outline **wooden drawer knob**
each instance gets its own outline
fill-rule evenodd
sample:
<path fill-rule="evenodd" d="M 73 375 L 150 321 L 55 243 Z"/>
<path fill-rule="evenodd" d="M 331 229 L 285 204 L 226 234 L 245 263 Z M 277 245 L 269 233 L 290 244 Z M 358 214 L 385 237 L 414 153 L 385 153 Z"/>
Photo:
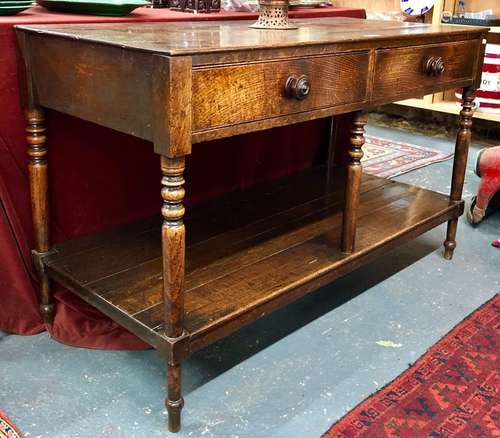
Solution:
<path fill-rule="evenodd" d="M 440 57 L 430 57 L 427 61 L 425 65 L 425 69 L 426 73 L 430 76 L 439 76 L 443 74 L 445 70 L 445 65 L 443 59 Z"/>
<path fill-rule="evenodd" d="M 309 95 L 311 88 L 310 81 L 306 75 L 302 75 L 298 77 L 292 76 L 288 78 L 285 84 L 285 95 L 290 98 L 301 100 L 305 99 Z"/>

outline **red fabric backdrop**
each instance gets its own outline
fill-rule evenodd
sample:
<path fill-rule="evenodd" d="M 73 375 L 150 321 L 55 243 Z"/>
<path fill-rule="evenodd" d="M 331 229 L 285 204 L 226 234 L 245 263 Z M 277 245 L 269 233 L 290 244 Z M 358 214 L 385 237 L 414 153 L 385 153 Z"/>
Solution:
<path fill-rule="evenodd" d="M 192 14 L 143 8 L 126 18 L 99 17 L 49 13 L 37 6 L 15 17 L 0 17 L 0 299 L 0 330 L 27 335 L 48 329 L 54 338 L 66 344 L 91 348 L 132 349 L 147 348 L 144 343 L 71 293 L 56 285 L 56 316 L 52 326 L 46 328 L 39 319 L 36 279 L 30 260 L 30 249 L 33 245 L 23 117 L 19 103 L 19 87 L 17 75 L 18 54 L 13 28 L 14 24 L 43 23 L 130 21 L 169 21 L 219 19 L 255 19 L 257 15 L 244 13 Z M 52 240 L 56 242 L 146 217 L 158 213 L 160 205 L 160 183 L 159 158 L 153 151 L 150 143 L 56 112 L 49 112 L 47 118 L 48 134 Z M 214 142 L 209 149 L 203 144 L 196 144 L 187 162 L 187 205 L 256 183 L 286 175 L 310 166 L 326 139 L 327 130 L 325 119 L 310 123 L 277 129 Z M 360 9 L 326 8 L 293 12 L 292 16 L 308 17 L 337 15 L 364 18 L 366 13 Z M 211 160 L 207 152 L 219 154 L 224 160 Z M 204 170 L 210 159 L 210 171 Z"/>

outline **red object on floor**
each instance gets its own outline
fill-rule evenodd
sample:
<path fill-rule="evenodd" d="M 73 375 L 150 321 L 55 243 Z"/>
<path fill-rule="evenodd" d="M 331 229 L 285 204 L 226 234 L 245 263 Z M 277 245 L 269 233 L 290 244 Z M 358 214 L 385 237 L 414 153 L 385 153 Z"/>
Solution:
<path fill-rule="evenodd" d="M 0 438 L 22 438 L 24 437 L 20 431 L 16 427 L 3 411 L 0 410 Z"/>
<path fill-rule="evenodd" d="M 500 294 L 496 296 L 469 316 L 436 344 L 409 369 L 381 390 L 367 399 L 330 428 L 322 438 L 457 438 L 500 437 L 500 361 L 499 354 Z"/>
<path fill-rule="evenodd" d="M 57 242 L 157 214 L 161 205 L 159 160 L 150 143 L 55 112 L 48 112 L 49 175 L 51 187 L 52 241 Z M 39 318 L 36 282 L 30 259 L 30 250 L 33 246 L 24 126 L 19 100 L 19 88 L 17 70 L 18 55 L 13 24 L 125 22 L 158 22 L 203 20 L 256 19 L 257 14 L 241 13 L 190 14 L 161 9 L 141 8 L 129 16 L 121 18 L 50 13 L 39 6 L 15 16 L 0 18 L 0 101 L 2 110 L 0 125 L 0 330 L 21 334 L 34 334 L 46 329 Z M 311 123 L 282 128 L 213 142 L 211 152 L 221 158 L 213 158 L 205 144 L 196 144 L 187 162 L 187 204 L 192 203 L 259 182 L 287 175 L 311 165 L 326 138 L 327 124 L 325 120 L 318 120 Z M 129 349 L 146 348 L 145 344 L 70 292 L 57 287 L 55 322 L 48 329 L 54 338 L 67 344 L 95 348 Z M 365 19 L 365 10 L 350 8 L 319 8 L 293 11 L 290 16 L 297 18 L 310 18 L 324 16 L 346 16 Z"/>
<path fill-rule="evenodd" d="M 477 194 L 473 200 L 471 207 L 467 215 L 468 220 L 473 224 L 477 224 L 481 222 L 485 216 L 491 201 L 496 193 L 500 191 L 500 146 L 483 149 L 479 152 L 476 165 L 476 173 L 481 179 Z"/>
<path fill-rule="evenodd" d="M 500 248 L 500 239 L 496 239 L 498 240 L 494 240 L 492 243 L 492 246 L 499 248 Z"/>

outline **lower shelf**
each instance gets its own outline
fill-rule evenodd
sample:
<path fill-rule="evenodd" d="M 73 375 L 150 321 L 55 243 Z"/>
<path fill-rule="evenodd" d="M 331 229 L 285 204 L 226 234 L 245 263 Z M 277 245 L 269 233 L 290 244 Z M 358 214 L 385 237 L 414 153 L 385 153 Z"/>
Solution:
<path fill-rule="evenodd" d="M 197 350 L 377 257 L 386 251 L 462 213 L 463 203 L 450 203 L 447 196 L 384 179 L 364 175 L 361 192 L 356 251 L 347 257 L 339 252 L 342 217 L 344 176 L 338 172 L 328 181 L 324 169 L 318 168 L 269 184 L 259 186 L 192 209 L 186 219 L 187 244 L 185 294 L 185 323 L 189 351 Z M 160 218 L 154 219 L 58 244 L 45 260 L 49 275 L 156 348 L 163 349 L 167 344 L 163 328 L 162 274 Z"/>

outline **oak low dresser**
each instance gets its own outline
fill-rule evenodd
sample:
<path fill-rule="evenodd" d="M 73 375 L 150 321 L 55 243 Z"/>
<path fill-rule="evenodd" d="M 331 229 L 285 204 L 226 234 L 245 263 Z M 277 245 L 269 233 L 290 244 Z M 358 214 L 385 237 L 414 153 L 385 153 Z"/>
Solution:
<path fill-rule="evenodd" d="M 26 70 L 25 102 L 33 216 L 36 242 L 33 258 L 40 280 L 41 312 L 46 323 L 52 320 L 54 308 L 48 280 L 56 280 L 158 350 L 166 357 L 168 395 L 166 399 L 170 431 L 179 431 L 182 405 L 181 364 L 190 354 L 376 258 L 403 243 L 448 220 L 444 257 L 452 259 L 458 218 L 463 213 L 462 189 L 470 139 L 474 91 L 479 85 L 487 29 L 481 28 L 329 18 L 295 22 L 299 29 L 286 31 L 250 29 L 244 21 L 183 23 L 19 26 L 17 32 Z M 163 208 L 157 218 L 51 246 L 49 238 L 49 215 L 46 138 L 43 108 L 54 109 L 152 142 L 154 151 L 161 156 Z M 339 170 L 328 163 L 297 175 L 233 194 L 185 212 L 183 204 L 185 158 L 196 143 L 343 113 L 353 113 L 348 165 Z M 463 86 L 463 107 L 460 114 L 450 196 L 362 174 L 361 162 L 367 108 Z"/>

